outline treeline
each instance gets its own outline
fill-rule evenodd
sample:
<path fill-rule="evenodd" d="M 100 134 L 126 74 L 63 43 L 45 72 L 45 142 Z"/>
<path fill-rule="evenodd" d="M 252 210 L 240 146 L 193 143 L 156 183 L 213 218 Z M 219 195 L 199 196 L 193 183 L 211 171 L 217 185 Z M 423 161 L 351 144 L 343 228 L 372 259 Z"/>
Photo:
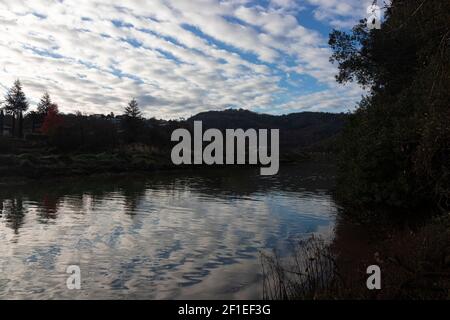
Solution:
<path fill-rule="evenodd" d="M 339 194 L 342 200 L 353 205 L 384 204 L 416 209 L 422 206 L 426 208 L 436 205 L 444 210 L 450 208 L 450 2 L 438 0 L 394 0 L 388 9 L 380 30 L 368 30 L 364 21 L 354 27 L 351 33 L 336 31 L 331 32 L 329 43 L 334 52 L 330 60 L 338 64 L 339 70 L 337 81 L 341 83 L 354 81 L 369 89 L 371 93 L 361 101 L 357 110 L 351 117 L 342 139 L 340 162 Z"/>
<path fill-rule="evenodd" d="M 45 92 L 37 106 L 37 110 L 26 113 L 29 107 L 29 103 L 18 79 L 6 95 L 0 113 L 0 136 L 8 136 L 12 138 L 19 138 L 26 141 L 44 144 L 54 148 L 58 152 L 97 152 L 112 151 L 123 145 L 140 144 L 157 148 L 164 148 L 169 146 L 171 132 L 180 125 L 177 121 L 166 121 L 153 119 L 145 119 L 142 114 L 137 101 L 133 98 L 125 108 L 123 114 L 117 116 L 112 113 L 105 115 L 85 115 L 80 112 L 69 114 L 60 113 L 58 104 L 53 101 L 49 94 Z M 6 145 L 13 149 L 15 145 L 20 145 L 17 139 Z"/>
<path fill-rule="evenodd" d="M 29 104 L 20 81 L 16 81 L 6 95 L 0 115 L 0 134 L 21 139 L 7 139 L 9 143 L 0 138 L 0 151 L 7 153 L 16 147 L 17 153 L 21 153 L 20 141 L 39 144 L 53 148 L 55 153 L 91 153 L 114 152 L 133 147 L 139 151 L 157 151 L 171 154 L 167 150 L 175 144 L 171 140 L 171 133 L 178 128 L 184 128 L 193 131 L 193 121 L 202 121 L 204 129 L 215 128 L 221 130 L 241 128 L 245 130 L 251 128 L 280 129 L 280 146 L 284 161 L 301 161 L 307 152 L 327 154 L 336 152 L 336 141 L 348 117 L 346 114 L 338 114 L 314 112 L 305 112 L 279 116 L 257 113 L 241 109 L 237 110 L 233 109 L 203 112 L 187 119 L 166 121 L 153 118 L 147 120 L 143 115 L 135 98 L 125 106 L 121 115 L 108 114 L 84 115 L 80 112 L 69 114 L 60 113 L 58 104 L 54 102 L 48 93 L 44 93 L 37 106 L 37 110 L 28 112 Z M 48 151 L 40 150 L 42 154 Z"/>

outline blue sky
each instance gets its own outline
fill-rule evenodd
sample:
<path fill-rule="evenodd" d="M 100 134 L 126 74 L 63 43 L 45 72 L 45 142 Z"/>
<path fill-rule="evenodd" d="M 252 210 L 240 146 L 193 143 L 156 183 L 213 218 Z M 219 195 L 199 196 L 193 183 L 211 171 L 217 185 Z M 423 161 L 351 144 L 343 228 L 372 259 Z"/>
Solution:
<path fill-rule="evenodd" d="M 337 69 L 329 61 L 328 35 L 332 28 L 347 29 L 366 16 L 366 8 L 372 1 L 344 0 L 133 0 L 117 2 L 102 0 L 3 0 L 0 4 L 0 90 L 5 92 L 17 78 L 21 79 L 33 109 L 44 91 L 48 91 L 63 112 L 104 113 L 121 113 L 128 100 L 136 97 L 146 115 L 161 118 L 186 117 L 205 110 L 219 110 L 231 107 L 276 114 L 306 111 L 342 112 L 352 109 L 364 92 L 355 85 L 340 86 L 333 80 Z"/>

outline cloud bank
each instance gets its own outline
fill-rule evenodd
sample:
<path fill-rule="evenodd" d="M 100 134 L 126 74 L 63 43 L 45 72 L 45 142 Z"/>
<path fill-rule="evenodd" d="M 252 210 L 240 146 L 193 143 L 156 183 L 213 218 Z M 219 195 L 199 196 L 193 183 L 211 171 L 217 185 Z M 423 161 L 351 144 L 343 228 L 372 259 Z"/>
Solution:
<path fill-rule="evenodd" d="M 314 110 L 338 112 L 352 108 L 363 92 L 355 86 L 339 87 L 334 80 L 335 68 L 328 60 L 331 52 L 327 45 L 327 32 L 333 27 L 345 28 L 364 17 L 367 1 L 309 0 L 305 1 L 289 0 L 256 1 L 252 0 L 132 0 L 117 2 L 102 0 L 3 0 L 0 4 L 0 91 L 6 91 L 17 78 L 21 79 L 32 106 L 36 104 L 44 90 L 48 90 L 63 112 L 106 113 L 121 113 L 128 100 L 136 96 L 146 116 L 164 118 L 186 117 L 205 110 L 218 110 L 231 107 L 271 113 L 283 113 Z"/>

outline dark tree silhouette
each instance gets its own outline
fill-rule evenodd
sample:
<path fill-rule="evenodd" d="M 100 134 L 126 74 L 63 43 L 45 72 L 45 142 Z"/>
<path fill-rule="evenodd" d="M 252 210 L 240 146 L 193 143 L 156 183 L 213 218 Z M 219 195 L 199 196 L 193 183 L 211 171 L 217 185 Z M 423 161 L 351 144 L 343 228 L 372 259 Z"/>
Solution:
<path fill-rule="evenodd" d="M 23 138 L 23 115 L 22 111 L 20 111 L 18 117 L 18 136 L 19 138 Z"/>
<path fill-rule="evenodd" d="M 53 104 L 51 100 L 50 96 L 48 92 L 45 92 L 43 96 L 41 97 L 40 101 L 37 106 L 37 110 L 38 114 L 45 115 L 46 115 L 48 111 L 52 105 Z"/>
<path fill-rule="evenodd" d="M 342 198 L 353 204 L 384 204 L 416 208 L 420 205 L 438 204 L 441 208 L 450 207 L 450 109 L 448 105 L 450 98 L 450 44 L 450 1 L 394 0 L 388 9 L 381 30 L 368 30 L 364 20 L 350 32 L 332 31 L 329 42 L 333 51 L 331 61 L 336 62 L 339 69 L 338 82 L 355 81 L 370 89 L 370 94 L 361 101 L 359 107 L 351 117 L 343 136 L 340 170 L 339 189 Z"/>
<path fill-rule="evenodd" d="M 138 141 L 139 135 L 141 131 L 143 123 L 142 114 L 139 108 L 137 100 L 133 98 L 125 108 L 124 118 L 122 122 L 123 127 L 125 136 L 125 141 L 128 143 L 133 143 Z"/>
<path fill-rule="evenodd" d="M 19 80 L 16 80 L 13 86 L 7 93 L 5 97 L 5 106 L 4 108 L 6 112 L 12 116 L 12 134 L 16 136 L 16 118 L 20 118 L 20 114 L 26 111 L 29 105 L 26 97 L 22 89 L 22 86 Z M 23 136 L 23 132 L 19 132 L 19 136 Z M 20 124 L 19 127 L 23 129 L 23 124 Z"/>
<path fill-rule="evenodd" d="M 142 117 L 142 114 L 139 108 L 137 100 L 133 98 L 125 108 L 125 116 L 129 117 L 130 118 L 137 119 Z"/>
<path fill-rule="evenodd" d="M 28 127 L 30 128 L 32 133 L 35 133 L 41 126 L 41 124 L 43 120 L 43 115 L 39 114 L 35 111 L 32 111 L 28 112 L 25 118 L 30 120 L 29 121 L 28 123 L 29 123 Z"/>
<path fill-rule="evenodd" d="M 4 112 L 2 108 L 0 111 L 0 136 L 3 136 L 4 128 Z"/>

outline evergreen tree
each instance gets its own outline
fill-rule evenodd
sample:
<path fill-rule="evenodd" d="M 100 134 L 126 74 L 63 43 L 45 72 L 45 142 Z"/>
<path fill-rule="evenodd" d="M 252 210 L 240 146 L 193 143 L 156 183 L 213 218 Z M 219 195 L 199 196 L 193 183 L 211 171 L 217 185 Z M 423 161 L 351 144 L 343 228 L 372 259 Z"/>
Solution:
<path fill-rule="evenodd" d="M 139 108 L 137 100 L 133 98 L 125 108 L 125 117 L 122 123 L 125 135 L 126 142 L 130 143 L 137 142 L 139 134 L 142 128 L 142 114 Z"/>
<path fill-rule="evenodd" d="M 29 105 L 26 97 L 22 89 L 22 86 L 19 80 L 16 80 L 13 86 L 7 93 L 5 97 L 5 108 L 6 112 L 12 116 L 12 132 L 13 136 L 16 135 L 16 118 L 19 118 L 21 113 L 25 112 L 28 108 Z M 19 128 L 22 129 L 23 125 L 19 123 Z M 19 131 L 19 136 L 21 136 L 23 132 Z"/>
<path fill-rule="evenodd" d="M 19 80 L 16 80 L 13 86 L 7 93 L 5 97 L 5 109 L 9 114 L 13 114 L 18 116 L 20 112 L 24 112 L 28 109 L 29 105 L 26 97 L 22 89 L 22 86 Z"/>
<path fill-rule="evenodd" d="M 142 114 L 139 108 L 137 100 L 133 98 L 125 108 L 125 114 L 127 117 L 136 119 L 142 117 Z"/>
<path fill-rule="evenodd" d="M 43 96 L 41 97 L 40 101 L 37 106 L 37 112 L 42 115 L 46 115 L 48 111 L 52 105 L 53 104 L 51 100 L 50 96 L 48 92 L 45 92 Z"/>

